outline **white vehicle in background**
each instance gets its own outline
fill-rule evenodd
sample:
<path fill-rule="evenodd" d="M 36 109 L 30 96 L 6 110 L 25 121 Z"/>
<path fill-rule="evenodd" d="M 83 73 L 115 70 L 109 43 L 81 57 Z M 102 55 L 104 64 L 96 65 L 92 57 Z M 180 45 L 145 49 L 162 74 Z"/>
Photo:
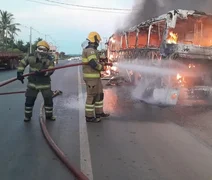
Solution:
<path fill-rule="evenodd" d="M 77 62 L 82 60 L 82 58 L 80 57 L 72 57 L 67 60 L 70 61 Z"/>
<path fill-rule="evenodd" d="M 74 59 L 72 57 L 68 59 L 68 61 L 72 61 Z"/>

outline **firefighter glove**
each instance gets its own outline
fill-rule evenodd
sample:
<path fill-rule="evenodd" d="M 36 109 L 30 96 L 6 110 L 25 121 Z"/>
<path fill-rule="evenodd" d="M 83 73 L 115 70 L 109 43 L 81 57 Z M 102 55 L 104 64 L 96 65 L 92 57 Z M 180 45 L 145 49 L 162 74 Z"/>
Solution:
<path fill-rule="evenodd" d="M 24 78 L 23 73 L 17 72 L 17 80 L 19 80 L 23 83 L 21 84 L 24 84 Z"/>

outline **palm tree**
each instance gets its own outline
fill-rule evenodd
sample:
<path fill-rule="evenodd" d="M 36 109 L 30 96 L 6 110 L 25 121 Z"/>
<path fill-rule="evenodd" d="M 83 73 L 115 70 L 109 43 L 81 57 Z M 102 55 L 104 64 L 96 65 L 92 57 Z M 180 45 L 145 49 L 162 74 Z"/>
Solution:
<path fill-rule="evenodd" d="M 21 30 L 19 28 L 16 27 L 16 25 L 13 24 L 9 27 L 9 29 L 8 29 L 8 33 L 10 37 L 12 42 L 14 42 L 15 39 L 15 35 L 18 35 L 18 33 L 17 32 L 20 32 Z M 14 43 L 13 44 L 14 44 Z M 13 48 L 13 47 L 12 48 Z"/>
<path fill-rule="evenodd" d="M 18 35 L 17 31 L 18 32 L 22 31 L 18 28 L 17 29 L 17 25 L 20 25 L 21 24 L 16 23 L 16 25 L 14 24 L 12 24 L 9 28 L 9 32 L 10 38 L 14 40 L 15 35 Z"/>
<path fill-rule="evenodd" d="M 3 43 L 3 46 L 6 47 L 7 43 L 7 38 L 9 37 L 14 39 L 14 36 L 17 35 L 17 31 L 19 31 L 21 30 L 16 27 L 21 24 L 17 23 L 12 22 L 14 21 L 14 19 L 13 14 L 9 13 L 10 12 L 0 10 L 0 36 Z"/>

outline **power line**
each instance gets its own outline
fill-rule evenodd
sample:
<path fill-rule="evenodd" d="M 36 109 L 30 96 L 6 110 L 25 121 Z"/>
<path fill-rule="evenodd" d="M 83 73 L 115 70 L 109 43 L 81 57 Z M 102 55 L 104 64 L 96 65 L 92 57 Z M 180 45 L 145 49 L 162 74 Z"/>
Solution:
<path fill-rule="evenodd" d="M 125 14 L 129 14 L 125 12 L 108 11 L 94 9 L 90 9 L 80 8 L 70 8 L 62 6 L 58 4 L 46 3 L 34 0 L 25 0 L 28 1 L 40 4 L 42 4 L 46 5 L 59 7 L 67 9 L 76 10 L 89 11 L 93 11 L 91 12 L 95 11 L 100 12 L 112 13 Z"/>
<path fill-rule="evenodd" d="M 57 45 L 56 41 L 49 35 L 47 35 L 53 42 Z"/>
<path fill-rule="evenodd" d="M 43 33 L 36 29 L 35 28 L 26 26 L 27 25 L 19 24 L 22 26 L 28 29 L 32 28 L 30 29 L 33 30 L 39 34 L 42 35 L 46 37 L 47 36 L 56 44 L 58 43 L 51 37 L 53 36 Z"/>
<path fill-rule="evenodd" d="M 52 6 L 60 7 L 62 8 L 74 10 L 90 11 L 94 12 L 95 11 L 100 12 L 113 13 L 124 14 L 128 14 L 128 13 L 123 11 L 121 12 L 114 11 L 101 9 L 90 9 L 92 8 L 88 9 L 84 8 L 80 7 L 82 8 L 78 7 L 76 9 L 76 5 L 75 8 L 70 8 L 62 6 L 63 4 L 64 6 L 64 3 L 56 2 L 51 3 L 47 3 L 39 1 L 33 0 L 25 0 L 27 1 L 36 3 L 41 4 Z M 65 5 L 67 5 L 66 3 Z"/>
<path fill-rule="evenodd" d="M 133 10 L 131 9 L 117 8 L 106 8 L 94 6 L 87 6 L 83 5 L 73 4 L 61 2 L 50 0 L 45 0 L 45 1 L 54 3 L 59 4 L 68 5 L 69 6 L 78 7 L 92 9 L 106 10 L 110 10 L 115 11 L 113 10 L 118 11 L 128 11 L 128 12 Z"/>
<path fill-rule="evenodd" d="M 39 34 L 41 35 L 45 35 L 44 34 L 32 27 L 27 26 L 22 24 L 19 25 L 28 29 L 32 28 L 32 30 L 33 30 Z"/>
<path fill-rule="evenodd" d="M 27 1 L 36 3 L 41 4 L 47 5 L 60 7 L 68 9 L 69 9 L 71 8 L 64 7 L 59 5 L 47 3 L 34 0 L 25 0 Z"/>

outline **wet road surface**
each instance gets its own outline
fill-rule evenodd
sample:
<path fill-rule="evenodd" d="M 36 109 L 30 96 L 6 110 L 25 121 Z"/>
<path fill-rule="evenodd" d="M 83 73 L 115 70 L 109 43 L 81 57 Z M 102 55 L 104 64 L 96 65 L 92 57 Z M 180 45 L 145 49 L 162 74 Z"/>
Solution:
<path fill-rule="evenodd" d="M 16 77 L 16 70 L 8 70 L 0 69 L 0 81 L 3 81 L 14 77 L 15 75 Z"/>
<path fill-rule="evenodd" d="M 82 170 L 91 180 L 114 180 L 118 179 L 125 180 L 180 180 L 186 180 L 190 179 L 195 180 L 210 180 L 212 177 L 212 173 L 211 169 L 212 165 L 211 132 L 212 126 L 210 121 L 211 113 L 210 109 L 167 108 L 163 109 L 143 104 L 138 101 L 131 100 L 130 93 L 130 87 L 109 87 L 105 88 L 105 110 L 111 113 L 111 117 L 97 124 L 86 124 L 84 118 L 85 86 L 81 78 L 78 78 L 79 68 L 75 67 L 56 71 L 52 79 L 53 86 L 53 90 L 59 89 L 64 93 L 54 99 L 55 106 L 54 111 L 57 118 L 57 122 L 48 122 L 47 125 L 50 133 L 57 144 L 64 152 L 68 157 L 71 163 Z M 0 97 L 1 109 L 2 116 L 1 121 L 0 141 L 1 145 L 0 152 L 3 158 L 1 164 L 0 174 L 3 175 L 3 180 L 14 179 L 24 179 L 28 178 L 33 179 L 72 179 L 66 168 L 62 165 L 49 148 L 41 134 L 38 120 L 39 108 L 42 98 L 37 99 L 33 121 L 28 124 L 23 123 L 23 115 L 24 95 L 11 95 L 9 96 Z M 18 87 L 24 88 L 19 82 L 15 82 L 13 86 L 9 85 L 7 89 L 11 91 Z"/>
<path fill-rule="evenodd" d="M 1 116 L 0 121 L 0 153 L 1 157 L 0 166 L 0 180 L 23 180 L 27 179 L 36 180 L 43 180 L 50 179 L 55 180 L 62 179 L 67 180 L 74 179 L 66 168 L 55 155 L 51 150 L 45 140 L 43 136 L 40 128 L 39 119 L 39 112 L 40 106 L 42 102 L 42 97 L 39 95 L 34 108 L 34 113 L 32 121 L 29 123 L 24 123 L 23 119 L 24 117 L 24 103 L 25 99 L 24 94 L 18 94 L 16 95 L 0 96 L 0 112 Z M 25 90 L 25 85 L 23 85 L 18 81 L 0 88 L 0 92 Z M 3 80 L 16 76 L 16 71 L 0 71 L 0 79 Z M 26 70 L 25 73 L 29 71 Z M 26 85 L 27 80 L 25 80 Z"/>

